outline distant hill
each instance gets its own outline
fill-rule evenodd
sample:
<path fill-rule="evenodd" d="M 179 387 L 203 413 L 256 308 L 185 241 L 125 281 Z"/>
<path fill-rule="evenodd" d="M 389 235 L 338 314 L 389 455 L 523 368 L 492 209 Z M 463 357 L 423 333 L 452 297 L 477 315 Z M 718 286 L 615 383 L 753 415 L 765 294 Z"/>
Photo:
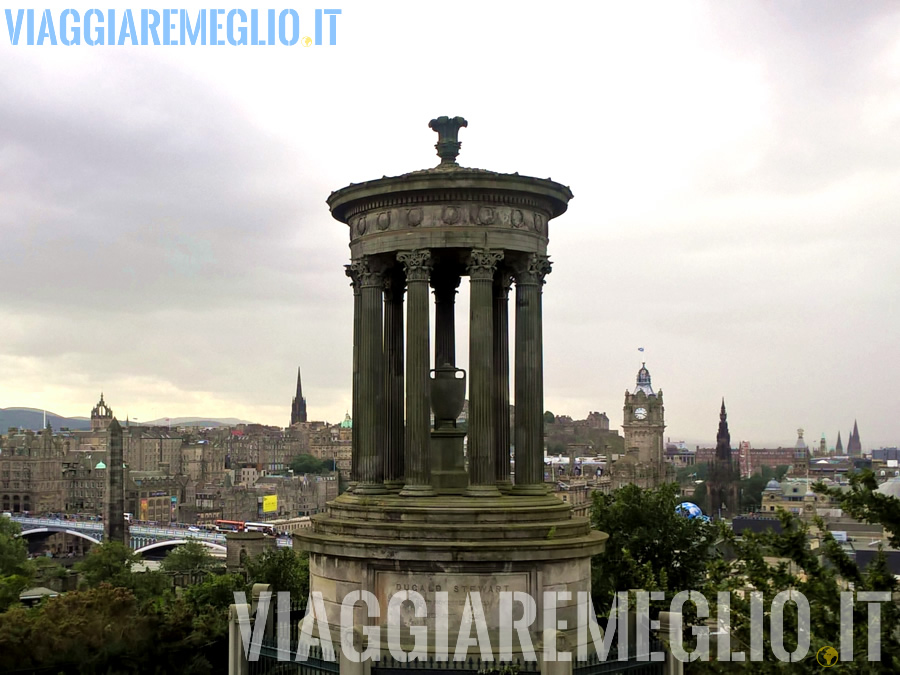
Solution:
<path fill-rule="evenodd" d="M 138 424 L 146 426 L 190 426 L 209 427 L 232 426 L 240 424 L 251 424 L 249 422 L 235 418 L 213 418 L 191 417 L 178 417 L 169 419 L 163 418 L 150 421 L 139 421 Z"/>
<path fill-rule="evenodd" d="M 5 434 L 10 427 L 39 431 L 44 428 L 44 411 L 38 409 L 11 407 L 9 408 L 0 408 L 0 434 Z M 168 420 L 164 418 L 150 421 L 137 421 L 142 426 L 188 426 L 211 427 L 234 426 L 240 424 L 249 424 L 250 422 L 234 418 L 177 417 Z M 47 411 L 46 418 L 55 432 L 64 427 L 73 430 L 90 430 L 90 418 L 76 417 L 67 418 L 51 412 Z M 119 420 L 124 424 L 126 420 Z"/>
<path fill-rule="evenodd" d="M 5 434 L 10 427 L 39 431 L 44 428 L 44 411 L 36 409 L 11 407 L 12 408 L 0 408 L 0 433 Z M 67 418 L 51 412 L 47 411 L 45 417 L 55 431 L 63 427 L 75 430 L 90 430 L 90 419 L 79 417 Z"/>

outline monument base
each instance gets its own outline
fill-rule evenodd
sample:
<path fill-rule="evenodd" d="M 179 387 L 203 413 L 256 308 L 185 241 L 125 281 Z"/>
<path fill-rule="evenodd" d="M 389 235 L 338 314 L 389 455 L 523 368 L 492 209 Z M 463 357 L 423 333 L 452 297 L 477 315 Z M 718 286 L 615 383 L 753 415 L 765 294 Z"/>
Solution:
<path fill-rule="evenodd" d="M 383 653 L 387 654 L 388 627 L 392 621 L 405 650 L 412 649 L 411 627 L 424 627 L 429 655 L 439 654 L 442 633 L 451 657 L 460 643 L 475 659 L 481 655 L 482 643 L 477 632 L 480 611 L 493 653 L 499 654 L 501 635 L 528 614 L 525 622 L 533 649 L 540 649 L 546 630 L 557 631 L 572 650 L 577 643 L 578 602 L 590 594 L 592 556 L 602 551 L 607 535 L 591 530 L 587 519 L 572 517 L 571 507 L 552 496 L 479 498 L 441 496 L 418 500 L 393 496 L 371 497 L 344 494 L 329 505 L 329 513 L 313 516 L 313 528 L 294 534 L 296 547 L 310 552 L 310 591 L 322 595 L 324 611 L 336 646 L 340 644 L 342 605 L 351 592 L 369 592 L 377 607 L 369 607 L 361 600 L 344 610 L 357 636 L 368 633 L 363 629 L 378 627 Z M 544 626 L 549 603 L 555 605 L 556 626 Z M 514 652 L 521 652 L 517 630 L 511 630 Z M 425 603 L 416 608 L 407 598 L 417 593 Z"/>

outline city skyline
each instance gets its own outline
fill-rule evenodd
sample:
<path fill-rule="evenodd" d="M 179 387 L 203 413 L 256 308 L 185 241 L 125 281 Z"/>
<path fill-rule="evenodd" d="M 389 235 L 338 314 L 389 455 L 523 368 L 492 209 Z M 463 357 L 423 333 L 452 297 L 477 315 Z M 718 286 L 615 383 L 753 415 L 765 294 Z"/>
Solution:
<path fill-rule="evenodd" d="M 158 424 L 164 427 L 169 420 L 174 424 L 180 424 L 179 420 L 214 420 L 234 425 L 243 424 L 260 424 L 282 428 L 288 428 L 283 424 L 251 419 L 239 419 L 233 416 L 225 417 L 209 415 L 172 415 L 165 417 L 135 417 L 126 413 L 123 422 L 127 421 L 133 424 Z M 818 452 L 820 435 L 810 435 L 810 430 L 799 427 L 795 432 L 791 440 L 770 440 L 761 442 L 757 439 L 743 438 L 734 441 L 732 448 L 736 450 L 741 442 L 750 442 L 752 447 L 792 447 L 797 439 L 797 432 L 803 431 L 805 441 L 813 454 Z M 673 436 L 668 429 L 665 438 L 667 443 L 694 445 L 702 447 L 714 447 L 716 442 L 703 438 L 693 438 L 686 436 Z M 61 414 L 56 411 L 42 408 L 30 408 L 44 414 L 44 424 L 50 421 L 47 416 L 52 415 L 66 419 L 90 420 L 90 416 L 79 413 Z M 839 430 L 836 435 L 831 435 L 826 431 L 824 433 L 829 451 L 834 451 L 839 434 L 851 438 L 858 421 L 855 418 L 846 435 Z M 310 418 L 309 422 L 323 422 L 327 424 L 336 424 L 350 414 L 348 409 L 340 418 L 316 417 Z M 618 430 L 621 436 L 622 424 L 616 424 L 616 417 L 605 410 L 593 409 L 590 412 L 605 413 L 610 421 L 610 429 Z M 582 415 L 563 410 L 549 411 L 555 414 L 571 417 L 574 421 L 587 418 L 588 413 Z M 867 451 L 880 446 L 863 443 L 862 448 Z M 846 454 L 846 448 L 837 454 Z M 101 391 L 101 401 L 105 394 Z M 630 391 L 635 392 L 633 386 Z M 11 406 L 9 408 L 23 408 Z"/>
<path fill-rule="evenodd" d="M 331 219 L 324 199 L 346 184 L 437 165 L 429 118 L 463 114 L 470 123 L 461 133 L 460 165 L 553 178 L 571 187 L 575 196 L 567 213 L 551 224 L 549 252 L 556 265 L 544 288 L 545 409 L 579 418 L 596 409 L 621 428 L 623 397 L 644 360 L 666 401 L 667 438 L 714 444 L 720 398 L 727 400 L 732 438 L 762 445 L 790 445 L 801 427 L 811 447 L 825 431 L 829 448 L 859 420 L 863 449 L 899 444 L 885 383 L 898 381 L 900 362 L 890 347 L 900 328 L 893 257 L 900 240 L 894 217 L 900 162 L 900 7 L 886 3 L 819 3 L 818 7 L 698 4 L 647 8 L 586 6 L 558 13 L 460 3 L 453 14 L 416 3 L 389 8 L 343 3 L 336 47 L 115 49 L 11 46 L 3 35 L 2 143 L 0 311 L 5 333 L 0 348 L 0 407 L 42 407 L 61 415 L 86 416 L 102 391 L 121 418 L 234 417 L 285 426 L 300 364 L 311 419 L 339 421 L 350 407 L 352 295 L 342 268 L 349 258 L 346 227 Z M 416 86 L 398 102 L 385 97 L 385 84 L 398 72 Z M 467 287 L 460 287 L 458 336 L 467 331 Z M 411 57 L 432 50 L 436 41 L 451 53 L 438 63 Z M 466 368 L 467 345 L 459 344 L 459 362 Z"/>

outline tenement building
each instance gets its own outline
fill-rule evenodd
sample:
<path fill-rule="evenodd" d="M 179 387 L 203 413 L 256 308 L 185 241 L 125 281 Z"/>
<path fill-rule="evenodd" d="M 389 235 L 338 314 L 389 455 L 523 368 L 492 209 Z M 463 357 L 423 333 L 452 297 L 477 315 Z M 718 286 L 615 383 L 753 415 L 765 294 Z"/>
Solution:
<path fill-rule="evenodd" d="M 14 429 L 0 441 L 0 509 L 14 513 L 58 511 L 63 510 L 65 501 L 65 485 L 62 473 L 62 460 L 69 448 L 69 438 L 53 435 L 48 425 L 40 434 Z"/>

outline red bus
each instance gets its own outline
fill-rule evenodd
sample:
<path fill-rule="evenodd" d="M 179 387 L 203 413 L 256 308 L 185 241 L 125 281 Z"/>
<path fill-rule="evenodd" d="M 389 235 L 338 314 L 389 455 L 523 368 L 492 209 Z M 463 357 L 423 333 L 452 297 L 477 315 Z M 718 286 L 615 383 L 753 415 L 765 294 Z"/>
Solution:
<path fill-rule="evenodd" d="M 215 520 L 216 530 L 226 532 L 243 532 L 245 524 L 243 521 Z"/>

